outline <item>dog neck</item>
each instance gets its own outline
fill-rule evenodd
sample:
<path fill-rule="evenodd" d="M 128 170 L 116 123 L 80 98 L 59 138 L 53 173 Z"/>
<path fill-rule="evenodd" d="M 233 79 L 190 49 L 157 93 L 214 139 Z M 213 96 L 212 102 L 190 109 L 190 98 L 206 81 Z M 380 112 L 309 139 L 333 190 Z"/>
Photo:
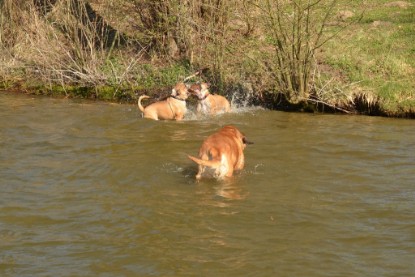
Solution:
<path fill-rule="evenodd" d="M 199 100 L 202 101 L 206 99 L 210 94 L 208 90 L 205 95 L 203 97 L 199 97 Z"/>
<path fill-rule="evenodd" d="M 180 98 L 177 96 L 170 95 L 170 97 L 180 101 L 187 101 L 184 99 Z"/>

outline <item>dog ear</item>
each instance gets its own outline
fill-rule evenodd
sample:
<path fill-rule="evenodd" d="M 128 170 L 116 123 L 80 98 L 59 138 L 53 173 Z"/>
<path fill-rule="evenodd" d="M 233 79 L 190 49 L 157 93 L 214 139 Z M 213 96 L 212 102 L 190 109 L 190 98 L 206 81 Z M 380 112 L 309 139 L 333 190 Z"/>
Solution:
<path fill-rule="evenodd" d="M 201 91 L 204 91 L 209 89 L 210 85 L 210 83 L 201 83 L 200 88 Z"/>
<path fill-rule="evenodd" d="M 173 88 L 172 91 L 171 95 L 173 96 L 177 96 L 177 92 L 175 88 Z"/>
<path fill-rule="evenodd" d="M 254 143 L 248 140 L 247 139 L 245 136 L 242 138 L 243 143 L 247 145 L 250 144 L 254 144 Z"/>

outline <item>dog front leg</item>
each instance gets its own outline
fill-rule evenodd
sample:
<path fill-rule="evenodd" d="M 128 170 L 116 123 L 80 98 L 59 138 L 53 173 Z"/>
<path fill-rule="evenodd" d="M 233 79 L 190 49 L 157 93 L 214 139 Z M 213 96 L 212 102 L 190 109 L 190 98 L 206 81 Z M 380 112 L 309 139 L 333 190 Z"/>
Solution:
<path fill-rule="evenodd" d="M 199 102 L 197 105 L 196 111 L 198 112 L 196 113 L 201 113 L 202 111 L 202 104 Z"/>
<path fill-rule="evenodd" d="M 174 119 L 177 121 L 183 120 L 184 116 L 184 114 L 183 113 L 179 113 L 179 112 L 175 114 Z"/>
<path fill-rule="evenodd" d="M 198 172 L 196 176 L 196 179 L 199 180 L 200 180 L 205 169 L 205 166 L 201 165 L 199 165 L 198 168 Z"/>

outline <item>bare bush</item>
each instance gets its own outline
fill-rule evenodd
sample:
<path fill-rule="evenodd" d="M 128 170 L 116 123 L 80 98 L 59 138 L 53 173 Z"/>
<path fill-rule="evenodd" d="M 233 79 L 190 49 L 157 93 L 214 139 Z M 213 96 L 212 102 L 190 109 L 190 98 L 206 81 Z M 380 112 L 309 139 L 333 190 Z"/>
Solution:
<path fill-rule="evenodd" d="M 263 0 L 257 4 L 264 16 L 264 29 L 266 33 L 268 41 L 273 47 L 273 52 L 265 62 L 266 65 L 276 82 L 276 90 L 284 94 L 289 102 L 296 103 L 309 99 L 310 93 L 313 87 L 312 81 L 316 57 L 316 52 L 337 32 L 327 32 L 327 28 L 331 27 L 330 23 L 334 14 L 333 10 L 338 0 L 325 1 L 321 0 L 305 0 L 279 1 Z"/>
<path fill-rule="evenodd" d="M 220 91 L 225 90 L 225 85 L 230 84 L 237 87 L 248 86 L 259 94 L 265 91 L 284 93 L 290 102 L 295 103 L 309 99 L 312 92 L 318 90 L 315 85 L 315 54 L 336 31 L 326 32 L 332 27 L 331 20 L 337 0 L 299 0 L 285 1 L 257 0 L 177 0 L 155 1 L 151 0 L 109 1 L 63 0 L 3 0 L 0 15 L 0 41 L 3 51 L 10 53 L 10 57 L 23 63 L 26 74 L 31 74 L 47 83 L 93 87 L 103 85 L 120 87 L 133 85 L 144 86 L 140 82 L 146 83 L 144 65 L 133 71 L 138 63 L 149 64 L 157 70 L 172 64 L 185 64 L 188 70 L 195 71 L 206 67 L 210 69 L 205 77 Z M 115 15 L 110 11 L 114 5 L 124 9 L 132 9 L 128 17 L 134 21 L 128 37 L 108 24 L 101 15 Z M 135 48 L 128 48 L 128 42 L 134 43 Z M 124 27 L 130 21 L 122 19 Z"/>
<path fill-rule="evenodd" d="M 5 0 L 1 16 L 1 33 L 0 40 L 4 48 L 11 52 L 11 56 L 23 62 L 26 74 L 51 85 L 56 84 L 63 86 L 73 85 L 91 87 L 109 84 L 118 86 L 129 79 L 127 75 L 142 55 L 143 51 L 127 56 L 118 51 L 116 65 L 110 59 L 118 45 L 122 40 L 122 36 L 108 26 L 103 19 L 94 13 L 89 5 L 82 0 L 63 0 L 59 1 L 49 0 L 19 1 Z"/>
<path fill-rule="evenodd" d="M 232 0 L 176 0 L 162 1 L 136 0 L 134 1 L 137 12 L 140 16 L 140 20 L 136 24 L 136 26 L 142 36 L 142 42 L 149 45 L 154 55 L 168 58 L 185 59 L 192 65 L 199 67 L 207 66 L 211 68 L 213 73 L 213 77 L 218 77 L 218 82 L 222 81 L 225 64 L 225 53 L 229 42 L 228 31 L 229 23 L 231 20 L 231 12 L 235 13 L 236 1 Z"/>

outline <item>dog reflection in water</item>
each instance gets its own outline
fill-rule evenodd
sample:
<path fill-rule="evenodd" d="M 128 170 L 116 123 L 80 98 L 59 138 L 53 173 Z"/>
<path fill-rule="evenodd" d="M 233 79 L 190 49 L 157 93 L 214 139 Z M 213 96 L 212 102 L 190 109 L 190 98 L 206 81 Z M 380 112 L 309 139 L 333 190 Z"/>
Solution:
<path fill-rule="evenodd" d="M 243 192 L 242 188 L 236 184 L 235 184 L 231 182 L 229 183 L 225 183 L 221 184 L 215 188 L 216 195 L 217 195 L 223 198 L 231 200 L 242 200 L 246 198 L 249 193 L 247 192 Z"/>
<path fill-rule="evenodd" d="M 205 139 L 199 151 L 199 158 L 194 157 L 189 155 L 188 157 L 196 163 L 198 164 L 198 172 L 196 176 L 197 181 L 201 179 L 205 172 L 213 171 L 213 176 L 218 179 L 222 179 L 233 176 L 234 171 L 243 169 L 245 161 L 243 152 L 247 144 L 253 144 L 247 140 L 244 134 L 239 131 L 236 127 L 229 125 L 223 127 L 218 131 Z"/>

